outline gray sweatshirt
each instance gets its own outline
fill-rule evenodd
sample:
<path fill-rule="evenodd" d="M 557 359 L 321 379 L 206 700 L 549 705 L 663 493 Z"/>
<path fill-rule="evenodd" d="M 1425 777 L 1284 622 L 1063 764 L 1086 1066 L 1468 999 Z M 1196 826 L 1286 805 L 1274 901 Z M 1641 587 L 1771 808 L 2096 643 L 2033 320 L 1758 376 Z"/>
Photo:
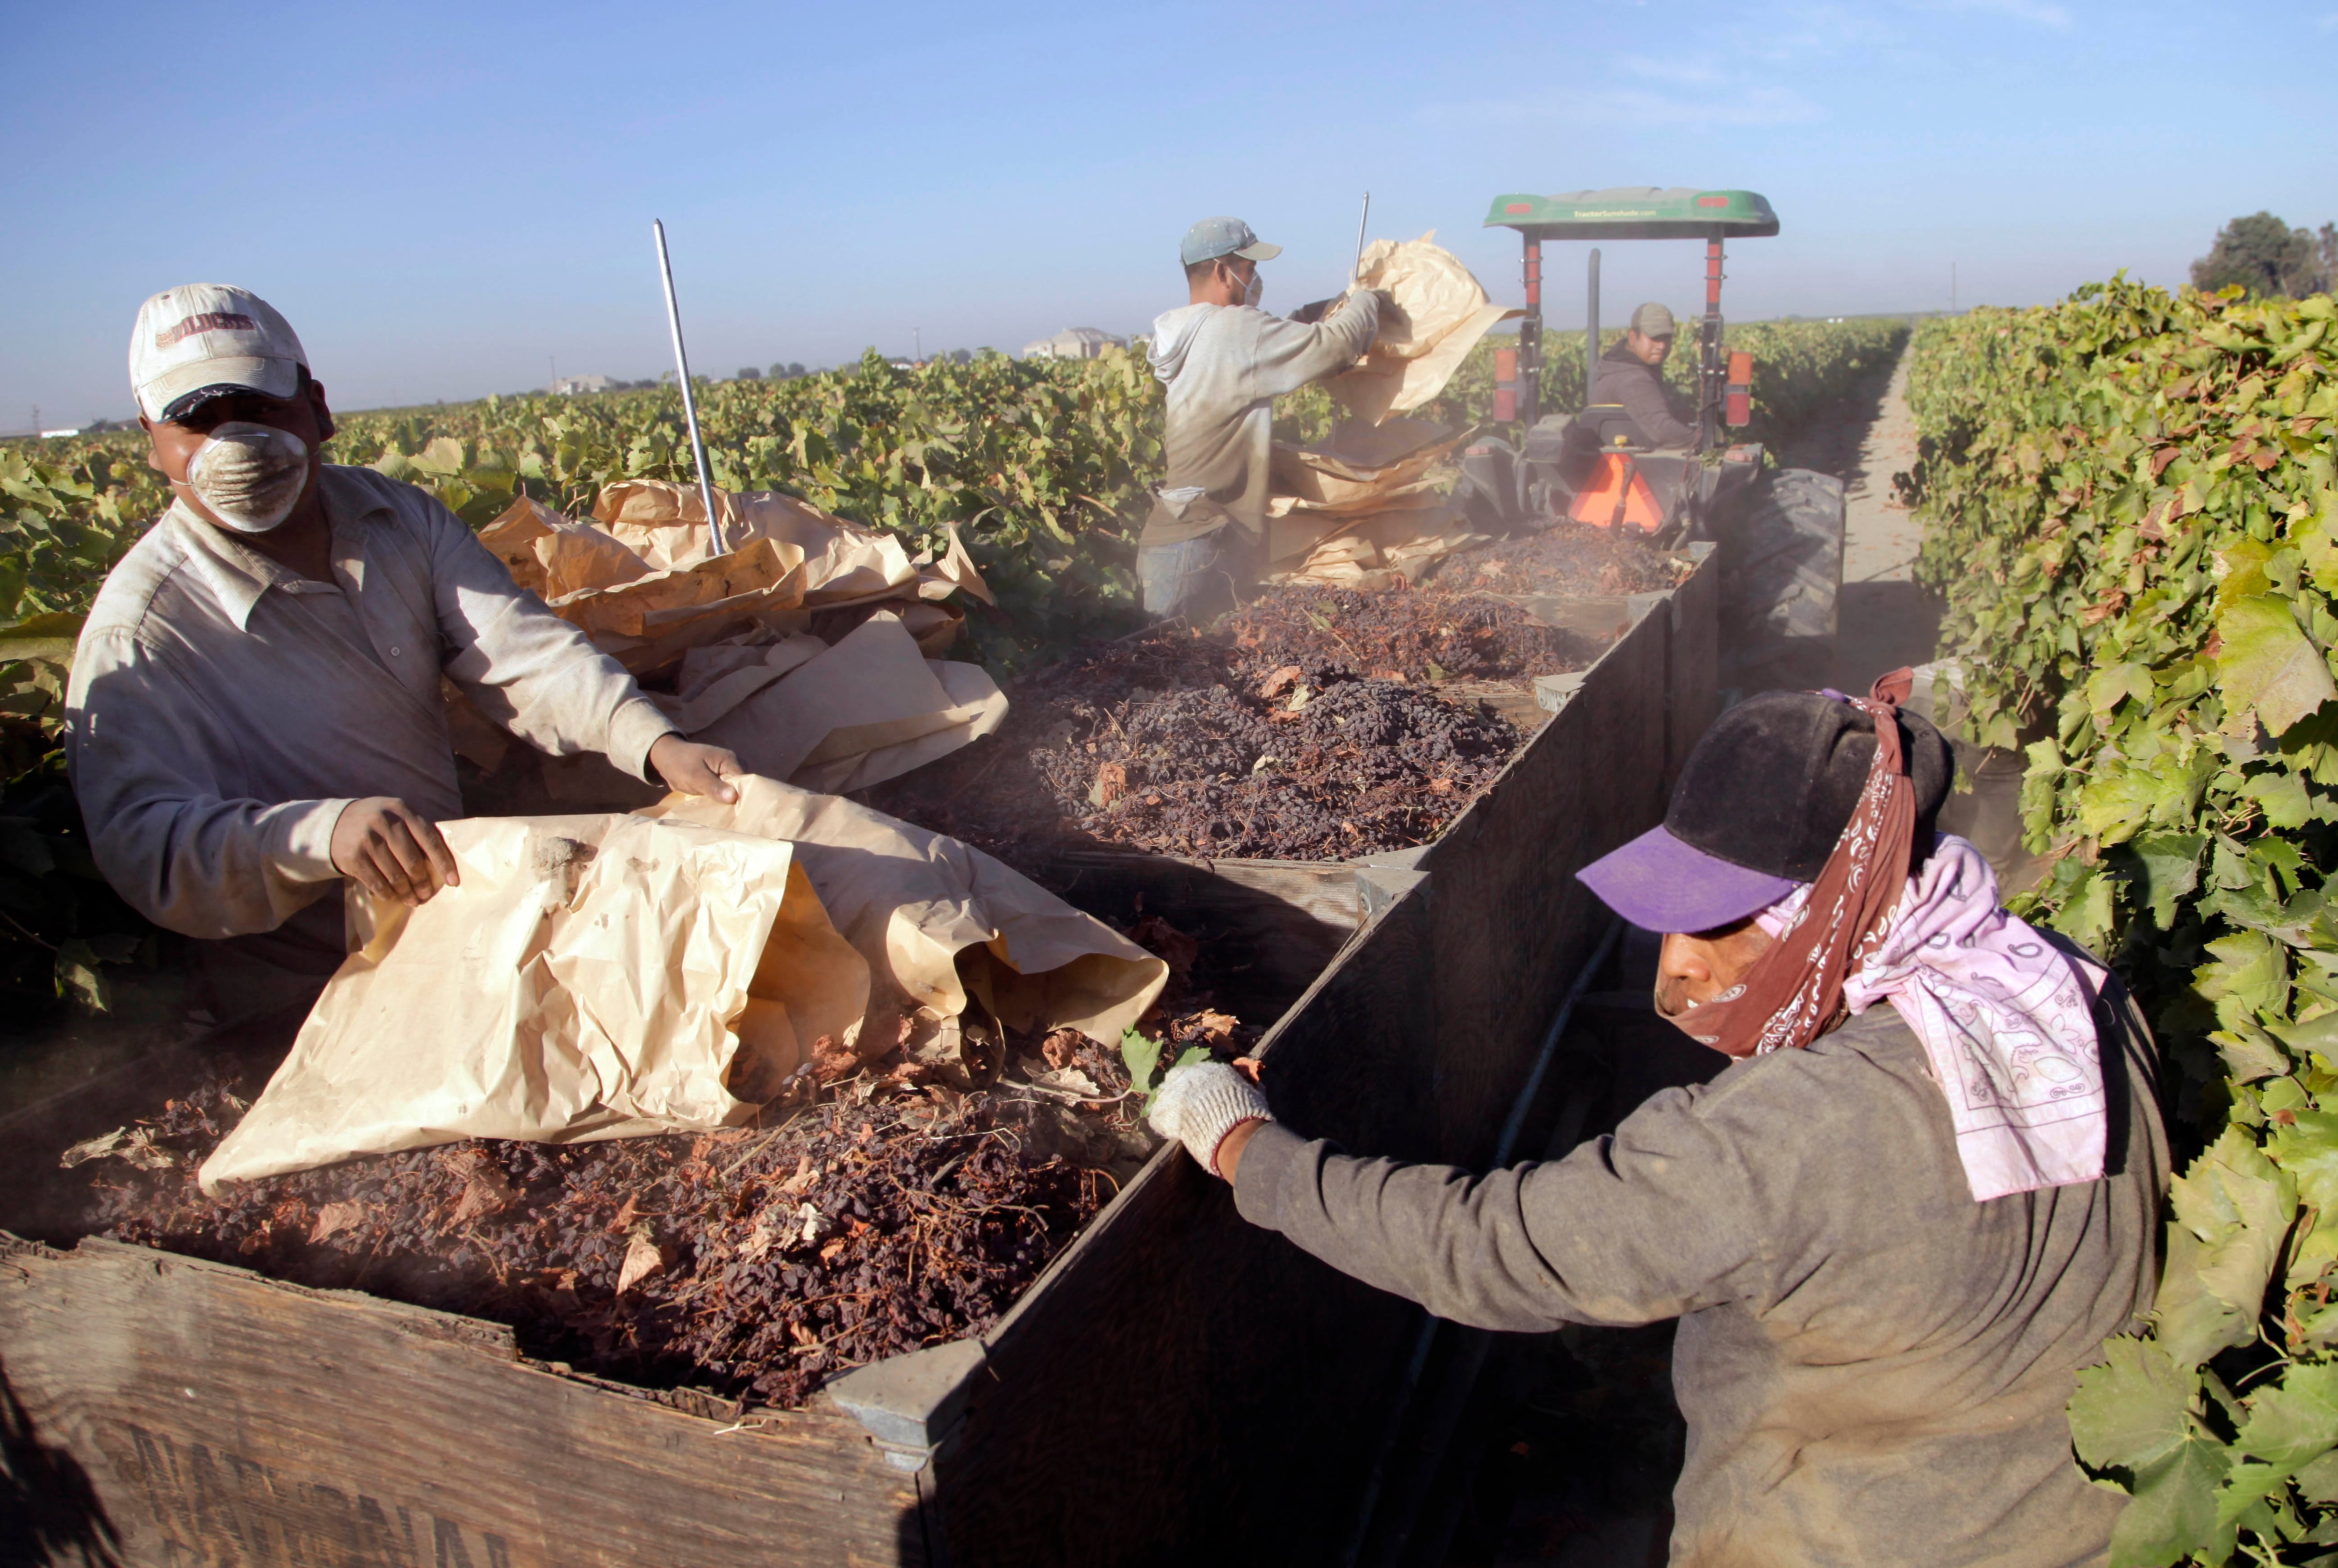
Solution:
<path fill-rule="evenodd" d="M 1889 1004 L 1879 1004 L 1805 1049 L 1734 1063 L 1707 1085 L 1657 1093 L 1616 1130 L 1556 1161 L 1523 1164 L 1480 1177 L 1452 1168 L 1353 1158 L 1270 1123 L 1242 1152 L 1235 1194 L 1241 1212 L 1343 1271 L 1465 1325 L 1545 1332 L 1565 1322 L 1630 1326 L 1678 1316 L 1673 1377 L 1689 1432 L 1670 1562 L 1697 1567 L 1983 1563 L 2045 1568 L 2101 1561 L 2121 1498 L 2088 1482 L 2072 1460 L 2064 1407 L 2107 1335 L 2133 1328 L 2151 1303 L 2168 1157 L 2156 1098 L 2156 1051 L 2133 1011 L 2098 1008 L 2112 1112 L 2106 1180 L 1974 1203 L 1958 1159 L 1947 1102 L 1929 1076 L 1923 1047 Z"/>
<path fill-rule="evenodd" d="M 1263 536 L 1269 492 L 1272 399 L 1348 368 L 1370 348 L 1378 328 L 1379 295 L 1367 291 L 1352 295 L 1318 324 L 1302 324 L 1252 308 L 1194 303 L 1165 312 L 1154 321 L 1150 356 L 1154 373 L 1167 386 L 1164 437 L 1167 474 L 1140 543 L 1151 546 L 1197 537 L 1232 524 L 1256 538 Z"/>

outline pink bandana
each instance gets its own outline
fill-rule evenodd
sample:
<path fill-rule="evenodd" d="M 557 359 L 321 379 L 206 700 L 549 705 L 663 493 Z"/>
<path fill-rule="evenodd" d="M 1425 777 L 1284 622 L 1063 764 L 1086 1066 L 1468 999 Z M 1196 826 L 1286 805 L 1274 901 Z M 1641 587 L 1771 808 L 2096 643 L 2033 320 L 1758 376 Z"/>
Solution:
<path fill-rule="evenodd" d="M 1993 868 L 1970 842 L 1945 833 L 1886 918 L 1880 938 L 1863 946 L 1842 985 L 1843 1004 L 1853 1015 L 1888 998 L 1923 1044 L 1932 1075 L 1949 1100 L 1960 1158 L 1975 1200 L 2102 1178 L 2108 1123 L 2100 1043 L 2091 1006 L 2107 975 L 2097 964 L 2070 957 L 2000 906 Z M 1775 938 L 1795 926 L 1811 890 L 1805 886 L 1754 917 Z"/>

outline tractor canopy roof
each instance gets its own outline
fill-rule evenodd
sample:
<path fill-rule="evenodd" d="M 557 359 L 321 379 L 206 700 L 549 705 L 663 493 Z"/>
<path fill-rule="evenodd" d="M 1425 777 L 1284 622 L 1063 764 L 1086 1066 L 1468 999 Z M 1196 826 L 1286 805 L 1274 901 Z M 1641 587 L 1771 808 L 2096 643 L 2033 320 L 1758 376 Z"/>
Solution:
<path fill-rule="evenodd" d="M 1778 218 L 1764 196 L 1746 191 L 1685 188 L 1621 187 L 1546 195 L 1511 194 L 1496 197 L 1484 226 L 1507 226 L 1536 238 L 1557 240 L 1660 239 L 1707 239 L 1774 236 L 1779 230 Z"/>

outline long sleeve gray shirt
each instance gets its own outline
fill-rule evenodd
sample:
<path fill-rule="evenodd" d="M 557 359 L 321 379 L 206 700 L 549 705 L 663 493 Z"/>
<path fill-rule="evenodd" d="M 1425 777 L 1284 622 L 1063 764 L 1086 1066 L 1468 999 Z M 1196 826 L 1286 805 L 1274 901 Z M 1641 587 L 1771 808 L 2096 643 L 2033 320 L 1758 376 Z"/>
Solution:
<path fill-rule="evenodd" d="M 2087 1482 L 2072 1460 L 2064 1407 L 2107 1335 L 2134 1328 L 2153 1299 L 2156 1227 L 2169 1160 L 2156 1102 L 2156 1054 L 2139 1021 L 2098 1008 L 2112 1111 L 2106 1180 L 1974 1203 L 1958 1159 L 1946 1099 L 1929 1077 L 1923 1046 L 1889 1005 L 1878 1005 L 1808 1047 L 1734 1063 L 1705 1086 L 1659 1093 L 1616 1130 L 1556 1161 L 1519 1165 L 1480 1177 L 1452 1168 L 1353 1158 L 1270 1123 L 1243 1151 L 1235 1189 L 1240 1211 L 1343 1271 L 1469 1326 L 1544 1332 L 1566 1322 L 1631 1326 L 1678 1316 L 1673 1378 L 1689 1431 L 1670 1561 L 1681 1566 L 1989 1563 L 2053 1568 L 2101 1560 L 2120 1498 Z"/>
<path fill-rule="evenodd" d="M 1321 322 L 1310 324 L 1277 318 L 1253 307 L 1192 304 L 1164 313 L 1155 320 L 1149 360 L 1166 388 L 1164 498 L 1157 503 L 1140 539 L 1147 546 L 1201 536 L 1231 524 L 1256 538 L 1263 535 L 1269 495 L 1272 399 L 1349 368 L 1370 348 L 1378 329 L 1379 295 L 1366 290 L 1351 295 Z"/>
<path fill-rule="evenodd" d="M 364 468 L 325 466 L 318 485 L 331 533 L 332 582 L 308 581 L 173 505 L 109 574 L 83 628 L 68 687 L 67 763 L 100 868 L 125 899 L 160 925 L 192 936 L 217 938 L 276 930 L 336 883 L 329 840 L 342 809 L 355 798 L 396 796 L 432 820 L 463 812 L 439 683 L 443 672 L 494 720 L 552 754 L 596 750 L 641 777 L 651 744 L 673 727 L 623 669 L 516 583 L 464 523 L 426 493 Z M 333 905 L 313 936 L 339 950 L 339 914 Z"/>
<path fill-rule="evenodd" d="M 1693 442 L 1697 431 L 1675 415 L 1666 396 L 1660 368 L 1648 365 L 1631 353 L 1626 344 L 1618 343 L 1601 356 L 1596 387 L 1596 401 L 1621 405 L 1651 447 L 1685 447 Z"/>

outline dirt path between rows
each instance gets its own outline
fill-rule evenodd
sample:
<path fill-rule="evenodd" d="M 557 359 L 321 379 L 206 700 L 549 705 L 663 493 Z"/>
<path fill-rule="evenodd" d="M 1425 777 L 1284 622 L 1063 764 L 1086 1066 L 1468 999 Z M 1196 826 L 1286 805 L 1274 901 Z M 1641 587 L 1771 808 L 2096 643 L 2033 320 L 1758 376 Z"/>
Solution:
<path fill-rule="evenodd" d="M 1781 466 L 1814 469 L 1844 481 L 1847 515 L 1834 687 L 1848 691 L 1863 691 L 1878 675 L 1900 666 L 1922 663 L 1933 658 L 1941 607 L 1911 581 L 1921 528 L 1895 494 L 1891 476 L 1913 465 L 1916 454 L 1915 425 L 1906 401 L 1908 361 L 1904 351 L 1894 365 L 1868 377 L 1814 421 L 1810 431 L 1780 448 Z"/>

